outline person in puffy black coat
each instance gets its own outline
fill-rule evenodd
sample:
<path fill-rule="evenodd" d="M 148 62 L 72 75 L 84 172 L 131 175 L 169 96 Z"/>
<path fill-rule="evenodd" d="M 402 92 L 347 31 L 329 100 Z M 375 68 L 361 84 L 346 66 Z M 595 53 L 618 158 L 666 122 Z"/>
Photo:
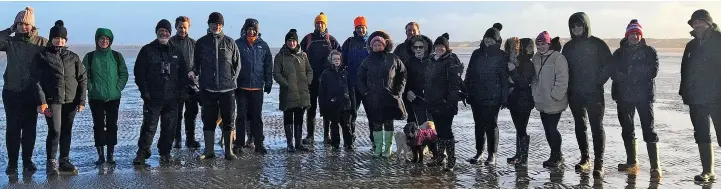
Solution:
<path fill-rule="evenodd" d="M 507 163 L 521 166 L 527 163 L 528 148 L 529 142 L 529 137 L 526 131 L 531 111 L 534 107 L 534 103 L 531 88 L 531 83 L 535 75 L 533 63 L 531 62 L 535 49 L 534 41 L 529 38 L 518 39 L 517 36 L 506 40 L 504 47 L 505 51 L 509 54 L 509 63 L 511 86 L 511 91 L 508 98 L 508 105 L 516 131 L 516 154 L 512 157 L 507 159 Z"/>
<path fill-rule="evenodd" d="M 405 119 L 406 114 L 401 97 L 403 91 L 406 83 L 406 69 L 399 57 L 391 52 L 393 48 L 393 44 L 389 35 L 381 31 L 376 31 L 370 35 L 370 41 L 369 46 L 373 47 L 373 51 L 371 55 L 363 61 L 358 72 L 358 79 L 357 88 L 364 98 L 363 102 L 369 122 L 373 132 L 375 150 L 373 156 L 378 157 L 382 156 L 386 157 L 390 157 L 391 153 L 391 148 L 394 136 L 393 120 L 400 120 Z"/>
<path fill-rule="evenodd" d="M 429 56 L 433 49 L 433 42 L 427 37 L 423 35 L 418 35 L 411 37 L 407 45 L 402 46 L 407 48 L 406 51 L 407 56 L 401 59 L 406 67 L 408 75 L 407 76 L 407 84 L 403 96 L 409 96 L 418 95 L 422 96 L 425 79 L 425 71 L 426 65 L 425 60 L 430 58 Z M 416 115 L 414 107 L 420 105 L 422 101 L 412 101 L 407 98 L 403 98 L 405 107 L 408 111 L 408 117 L 407 122 L 416 122 L 418 125 L 427 120 L 416 120 L 419 115 Z M 419 119 L 426 119 L 424 115 Z"/>
<path fill-rule="evenodd" d="M 498 143 L 498 129 L 497 122 L 498 114 L 501 108 L 506 106 L 508 93 L 509 89 L 508 56 L 501 48 L 502 39 L 498 28 L 494 27 L 487 30 L 483 38 L 482 46 L 473 52 L 466 73 L 464 82 L 468 92 L 468 101 L 471 105 L 472 110 L 475 123 L 476 155 L 467 161 L 473 164 L 478 163 L 483 152 L 485 135 L 487 136 L 488 148 L 488 157 L 485 163 L 487 165 L 495 164 L 496 155 Z"/>
<path fill-rule="evenodd" d="M 342 64 L 342 56 L 340 52 L 332 50 L 328 59 L 330 65 L 323 71 L 319 81 L 319 103 L 321 116 L 330 121 L 331 146 L 335 149 L 339 149 L 340 142 L 339 125 L 342 129 L 344 145 L 345 150 L 353 150 L 354 137 L 351 129 L 351 122 L 352 111 L 355 110 L 355 94 L 353 89 L 349 83 L 347 67 Z"/>
<path fill-rule="evenodd" d="M 86 71 L 82 62 L 77 54 L 71 51 L 67 50 L 66 44 L 67 40 L 67 31 L 63 25 L 63 21 L 58 20 L 50 31 L 51 46 L 38 53 L 33 60 L 37 68 L 34 75 L 38 79 L 37 86 L 37 90 L 40 104 L 38 108 L 39 113 L 45 113 L 48 127 L 48 131 L 46 144 L 47 156 L 47 173 L 50 175 L 57 175 L 59 171 L 77 173 L 77 169 L 72 163 L 69 158 L 73 122 L 77 112 L 82 112 L 85 106 L 87 83 L 87 76 Z M 60 148 L 60 166 L 58 169 L 57 160 L 58 145 Z"/>
<path fill-rule="evenodd" d="M 175 129 L 178 113 L 179 104 L 182 98 L 187 98 L 187 91 L 183 91 L 187 84 L 188 69 L 186 67 L 187 63 L 184 58 L 180 50 L 169 42 L 170 35 L 172 30 L 169 20 L 162 19 L 156 27 L 156 33 L 157 39 L 146 45 L 141 48 L 136 59 L 134 68 L 135 80 L 141 95 L 143 102 L 143 119 L 136 157 L 132 163 L 136 165 L 144 165 L 146 160 L 151 156 L 151 145 L 158 126 L 158 121 L 160 118 L 160 137 L 158 141 L 158 148 L 160 156 L 160 162 L 164 164 L 169 163 L 172 158 L 170 154 L 174 139 Z"/>
<path fill-rule="evenodd" d="M 627 157 L 627 161 L 618 165 L 619 171 L 637 171 L 639 167 L 637 157 L 637 147 L 634 130 L 634 115 L 636 110 L 638 110 L 644 139 L 649 153 L 649 158 L 651 166 L 651 179 L 658 179 L 660 176 L 657 147 L 658 136 L 654 130 L 653 106 L 655 78 L 658 72 L 659 60 L 656 50 L 652 47 L 647 45 L 643 35 L 641 26 L 635 18 L 627 27 L 625 37 L 621 42 L 620 47 L 613 52 L 612 70 L 611 77 L 613 81 L 612 90 L 613 99 L 618 103 L 618 118 L 622 128 L 622 136 Z"/>
<path fill-rule="evenodd" d="M 449 44 L 449 35 L 446 33 L 438 37 L 434 43 L 434 53 L 431 57 L 424 59 L 423 66 L 424 66 L 423 73 L 424 77 L 421 92 L 418 96 L 408 96 L 409 100 L 421 102 L 420 106 L 430 114 L 431 119 L 434 123 L 438 138 L 436 142 L 438 149 L 434 149 L 434 146 L 429 145 L 432 151 L 436 151 L 434 154 L 434 162 L 428 165 L 437 166 L 442 166 L 443 159 L 446 159 L 445 171 L 452 171 L 456 165 L 455 148 L 455 138 L 452 131 L 452 123 L 454 118 L 458 111 L 458 101 L 460 101 L 460 91 L 462 83 L 462 79 L 463 65 L 456 54 L 451 51 Z"/>

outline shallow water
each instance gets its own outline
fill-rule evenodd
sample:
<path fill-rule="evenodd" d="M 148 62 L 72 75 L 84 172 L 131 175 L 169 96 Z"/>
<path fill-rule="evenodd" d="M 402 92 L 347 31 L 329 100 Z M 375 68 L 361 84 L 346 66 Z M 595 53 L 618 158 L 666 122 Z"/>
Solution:
<path fill-rule="evenodd" d="M 46 188 L 50 187 L 69 188 L 199 188 L 329 188 L 333 187 L 352 188 L 409 188 L 414 187 L 437 188 L 673 188 L 715 188 L 712 183 L 694 183 L 693 176 L 701 172 L 697 149 L 686 107 L 677 94 L 680 75 L 680 53 L 661 53 L 661 69 L 657 78 L 656 129 L 660 136 L 659 148 L 664 177 L 661 183 L 649 183 L 647 152 L 642 138 L 640 126 L 637 126 L 638 156 L 641 170 L 635 178 L 624 173 L 616 171 L 616 165 L 626 160 L 614 103 L 610 96 L 610 81 L 606 86 L 606 109 L 604 122 L 607 136 L 605 159 L 605 178 L 601 180 L 590 177 L 589 173 L 576 173 L 572 167 L 580 159 L 575 138 L 573 120 L 569 111 L 564 112 L 559 127 L 564 138 L 563 145 L 565 169 L 545 169 L 540 164 L 548 158 L 549 151 L 538 112 L 534 110 L 528 127 L 531 143 L 528 169 L 516 169 L 504 162 L 515 153 L 515 130 L 507 110 L 502 110 L 499 116 L 500 140 L 497 164 L 491 167 L 472 165 L 464 161 L 475 154 L 474 129 L 470 108 L 462 106 L 454 122 L 454 131 L 457 141 L 457 167 L 453 173 L 444 173 L 436 169 L 406 163 L 393 158 L 389 161 L 371 159 L 367 124 L 362 109 L 356 133 L 358 149 L 354 152 L 336 152 L 327 150 L 319 143 L 315 147 L 315 153 L 303 153 L 289 154 L 285 152 L 285 138 L 282 128 L 281 112 L 277 110 L 278 88 L 274 86 L 273 92 L 265 97 L 263 112 L 266 139 L 264 143 L 270 154 L 263 156 L 247 153 L 241 154 L 238 161 L 226 162 L 220 157 L 213 161 L 198 161 L 199 150 L 174 150 L 173 156 L 180 163 L 170 166 L 159 166 L 156 147 L 152 149 L 155 154 L 148 161 L 149 167 L 134 167 L 131 162 L 135 155 L 142 116 L 142 105 L 131 73 L 137 49 L 123 49 L 131 76 L 123 95 L 119 125 L 119 143 L 116 149 L 117 166 L 96 167 L 93 163 L 97 157 L 93 144 L 92 123 L 89 109 L 77 115 L 73 130 L 71 158 L 81 172 L 77 176 L 64 175 L 49 178 L 45 176 L 45 139 L 47 127 L 44 119 L 39 119 L 34 161 L 40 170 L 35 175 L 21 175 L 17 177 L 0 177 L 0 186 L 12 188 Z M 455 49 L 464 64 L 468 62 L 472 49 Z M 0 138 L 5 138 L 5 111 L 0 111 Z M 7 167 L 7 156 L 1 155 L 0 168 Z M 215 145 L 216 153 L 222 157 L 222 146 Z M 318 127 L 316 139 L 320 143 L 322 127 Z M 396 121 L 396 129 L 402 127 L 404 121 Z M 77 49 L 78 54 L 83 55 L 88 49 Z M 4 58 L 0 63 L 0 71 L 5 69 Z M 0 147 L 1 154 L 7 154 L 5 147 Z M 201 127 L 197 127 L 196 133 L 201 133 Z M 221 136 L 218 130 L 216 140 Z M 2 140 L 0 146 L 6 143 Z"/>

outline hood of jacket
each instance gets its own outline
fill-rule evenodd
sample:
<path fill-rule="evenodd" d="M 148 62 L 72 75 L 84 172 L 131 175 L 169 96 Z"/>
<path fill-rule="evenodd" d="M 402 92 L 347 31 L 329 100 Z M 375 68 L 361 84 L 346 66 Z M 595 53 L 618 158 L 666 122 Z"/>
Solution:
<path fill-rule="evenodd" d="M 377 36 L 380 36 L 386 40 L 386 44 L 384 52 L 389 53 L 391 53 L 394 47 L 391 37 L 386 33 L 382 31 L 376 31 L 370 34 L 368 39 L 372 39 Z M 373 45 L 369 43 L 373 40 L 368 40 L 367 42 L 367 46 L 371 47 Z M 373 53 L 375 53 L 374 51 Z"/>
<path fill-rule="evenodd" d="M 425 55 L 426 56 L 430 55 L 433 51 L 433 41 L 428 37 L 424 35 L 418 35 L 406 40 L 405 42 L 407 45 L 405 46 L 408 53 L 411 57 L 415 57 L 415 54 L 413 50 L 413 46 L 416 41 L 420 41 L 424 42 L 426 46 L 426 50 Z"/>
<path fill-rule="evenodd" d="M 586 13 L 582 12 L 578 12 L 571 15 L 568 21 L 569 33 L 571 35 L 572 39 L 574 39 L 578 36 L 573 35 L 572 28 L 572 24 L 578 21 L 582 22 L 584 28 L 584 32 L 583 33 L 580 37 L 584 38 L 588 38 L 591 36 L 591 32 L 590 25 L 591 25 L 589 16 Z"/>

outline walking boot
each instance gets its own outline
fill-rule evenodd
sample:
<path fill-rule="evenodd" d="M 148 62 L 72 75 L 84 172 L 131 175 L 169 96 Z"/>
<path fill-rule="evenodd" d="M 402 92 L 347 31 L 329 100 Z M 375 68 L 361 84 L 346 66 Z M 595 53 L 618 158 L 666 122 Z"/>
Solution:
<path fill-rule="evenodd" d="M 627 172 L 628 172 L 628 174 L 636 175 L 639 169 L 637 154 L 637 144 L 636 139 L 632 140 L 624 141 L 624 146 L 626 151 L 627 159 L 626 163 L 624 163 L 618 164 L 618 171 Z"/>
<path fill-rule="evenodd" d="M 703 171 L 700 175 L 696 175 L 694 179 L 695 181 L 704 182 L 715 180 L 714 166 L 713 151 L 713 146 L 709 143 L 699 143 L 698 146 L 699 149 L 701 162 Z"/>
<path fill-rule="evenodd" d="M 101 165 L 105 163 L 104 147 L 102 146 L 98 147 L 96 147 L 96 150 L 98 154 L 98 160 L 94 163 L 97 165 Z"/>
<path fill-rule="evenodd" d="M 65 172 L 69 172 L 75 174 L 79 173 L 78 172 L 77 167 L 73 165 L 69 158 L 67 157 L 62 157 L 64 158 L 60 158 L 59 167 L 59 171 Z"/>
<path fill-rule="evenodd" d="M 522 137 L 518 136 L 517 135 L 515 155 L 509 158 L 507 158 L 507 163 L 510 164 L 514 165 L 518 163 L 520 154 L 520 147 L 521 147 L 520 143 L 522 139 Z"/>
<path fill-rule="evenodd" d="M 285 125 L 284 126 L 284 130 L 286 138 L 287 146 L 287 151 L 291 153 L 294 152 L 295 152 L 295 148 L 293 144 L 293 125 L 287 124 Z"/>
<path fill-rule="evenodd" d="M 380 158 L 383 153 L 384 131 L 373 131 L 374 143 L 376 147 L 372 156 L 375 158 Z"/>
<path fill-rule="evenodd" d="M 447 160 L 447 164 L 445 168 L 443 170 L 447 172 L 452 172 L 454 169 L 456 163 L 455 152 L 455 141 L 452 139 L 448 140 L 444 140 L 446 144 L 446 150 Z"/>
<path fill-rule="evenodd" d="M 603 159 L 599 157 L 598 156 L 595 160 L 594 158 L 594 167 L 593 174 L 594 178 L 602 178 L 604 174 L 603 163 Z"/>
<path fill-rule="evenodd" d="M 133 161 L 133 165 L 139 166 L 146 165 L 145 162 L 146 159 L 144 153 L 137 153 L 136 156 Z"/>
<path fill-rule="evenodd" d="M 233 144 L 230 131 L 224 131 L 222 132 L 224 143 L 224 156 L 226 160 L 234 160 L 238 158 L 233 154 L 232 149 Z"/>
<path fill-rule="evenodd" d="M 115 165 L 116 163 L 114 159 L 114 146 L 112 145 L 108 145 L 107 148 L 106 159 L 108 164 Z"/>
<path fill-rule="evenodd" d="M 23 160 L 23 172 L 26 173 L 35 173 L 37 171 L 37 167 L 32 161 L 28 160 Z"/>
<path fill-rule="evenodd" d="M 215 131 L 204 131 L 203 134 L 204 136 L 205 150 L 204 152 L 200 157 L 201 160 L 208 159 L 214 159 L 215 157 L 214 147 L 215 143 L 214 144 Z"/>
<path fill-rule="evenodd" d="M 526 136 L 522 137 L 520 141 L 520 146 L 519 150 L 520 150 L 519 154 L 518 161 L 516 161 L 514 165 L 517 167 L 525 167 L 527 166 L 528 154 L 528 150 L 529 146 L 530 138 L 527 134 Z"/>
<path fill-rule="evenodd" d="M 383 154 L 382 154 L 384 158 L 390 158 L 390 157 L 392 154 L 391 148 L 392 148 L 394 137 L 394 132 L 392 131 L 384 131 L 384 136 L 383 134 L 384 140 L 384 147 Z"/>
<path fill-rule="evenodd" d="M 581 154 L 581 158 L 579 162 L 575 166 L 575 170 L 585 170 L 589 168 L 590 166 L 590 160 L 589 154 Z"/>
<path fill-rule="evenodd" d="M 662 170 L 659 161 L 658 151 L 657 144 L 655 143 L 646 143 L 649 156 L 650 165 L 651 167 L 650 171 L 651 179 L 650 177 L 651 182 L 660 182 L 660 181 L 662 177 Z"/>
<path fill-rule="evenodd" d="M 160 155 L 159 163 L 162 165 L 167 165 L 171 163 L 172 161 L 172 156 L 168 154 L 166 155 Z"/>
<path fill-rule="evenodd" d="M 303 143 L 302 142 L 302 124 L 300 125 L 294 125 L 294 130 L 295 146 L 296 150 L 298 150 L 308 152 L 312 151 L 312 149 L 310 148 L 305 147 Z"/>
<path fill-rule="evenodd" d="M 59 173 L 57 162 L 57 160 L 55 159 L 48 159 L 46 163 L 46 171 L 47 175 L 58 175 Z"/>
<path fill-rule="evenodd" d="M 551 155 L 548 160 L 543 162 L 543 166 L 547 168 L 557 168 L 563 165 L 564 161 L 564 158 L 561 156 L 563 156 L 561 152 L 552 152 Z"/>

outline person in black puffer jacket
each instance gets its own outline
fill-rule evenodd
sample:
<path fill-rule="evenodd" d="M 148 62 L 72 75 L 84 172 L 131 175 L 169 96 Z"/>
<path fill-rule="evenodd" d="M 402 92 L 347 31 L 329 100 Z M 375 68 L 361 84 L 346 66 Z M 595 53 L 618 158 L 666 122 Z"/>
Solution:
<path fill-rule="evenodd" d="M 69 158 L 73 122 L 77 112 L 82 112 L 85 106 L 87 83 L 87 75 L 83 64 L 78 55 L 71 51 L 67 50 L 66 44 L 67 40 L 67 33 L 62 20 L 58 20 L 51 29 L 49 36 L 52 41 L 52 45 L 36 55 L 34 61 L 37 66 L 35 73 L 37 80 L 37 90 L 40 104 L 38 109 L 40 113 L 45 113 L 48 129 L 46 146 L 47 154 L 47 173 L 50 175 L 57 175 L 58 171 L 69 172 L 77 174 L 77 169 L 72 163 Z M 60 154 L 59 169 L 57 163 L 57 159 L 58 146 L 60 146 Z"/>
<path fill-rule="evenodd" d="M 306 137 L 303 141 L 304 144 L 314 144 L 314 139 L 316 114 L 318 102 L 318 81 L 322 72 L 326 68 L 327 62 L 327 57 L 332 50 L 342 51 L 341 47 L 337 40 L 329 32 L 327 28 L 327 17 L 322 11 L 314 20 L 314 24 L 315 28 L 314 32 L 307 34 L 299 44 L 303 52 L 307 54 L 312 68 L 314 77 L 309 87 L 311 98 L 311 105 L 307 112 L 307 133 Z M 330 143 L 329 136 L 329 120 L 323 120 L 323 128 L 324 144 L 327 145 Z"/>
<path fill-rule="evenodd" d="M 237 81 L 241 68 L 241 61 L 238 47 L 232 38 L 223 33 L 224 19 L 221 13 L 214 12 L 209 15 L 208 22 L 208 33 L 197 40 L 194 53 L 194 69 L 189 75 L 190 79 L 199 73 L 199 87 L 201 95 L 203 128 L 204 134 L 205 151 L 199 159 L 211 159 L 215 157 L 214 146 L 215 129 L 217 125 L 218 116 L 219 112 L 223 121 L 221 128 L 224 147 L 225 159 L 229 160 L 233 160 L 237 158 L 232 151 L 231 132 L 234 126 L 236 105 L 234 90 L 237 89 Z"/>
<path fill-rule="evenodd" d="M 402 120 L 407 116 L 401 98 L 406 82 L 406 70 L 400 58 L 390 52 L 393 48 L 393 44 L 389 35 L 381 31 L 376 31 L 370 35 L 370 41 L 368 45 L 374 48 L 371 55 L 364 60 L 359 69 L 357 88 L 364 98 L 363 102 L 369 122 L 373 132 L 375 148 L 373 157 L 390 157 L 394 131 L 393 120 Z"/>
<path fill-rule="evenodd" d="M 594 152 L 594 163 L 593 174 L 595 178 L 602 177 L 603 173 L 603 157 L 605 146 L 605 132 L 603 128 L 603 118 L 605 110 L 604 91 L 603 85 L 608 81 L 609 77 L 606 66 L 610 63 L 612 54 L 608 46 L 603 40 L 591 35 L 591 25 L 589 16 L 582 12 L 577 12 L 570 16 L 568 23 L 571 36 L 571 40 L 564 44 L 562 54 L 567 58 L 569 74 L 568 92 L 569 104 L 574 119 L 576 136 L 579 146 L 581 154 L 580 162 L 575 165 L 575 170 L 584 170 L 590 168 L 590 162 L 588 138 L 586 132 L 589 124 L 592 132 Z"/>
<path fill-rule="evenodd" d="M 659 169 L 657 148 L 658 136 L 654 130 L 653 109 L 655 77 L 657 76 L 659 64 L 659 59 L 656 50 L 652 47 L 647 45 L 643 38 L 642 27 L 635 18 L 627 26 L 625 37 L 621 42 L 620 47 L 613 52 L 612 72 L 611 77 L 613 81 L 612 90 L 613 99 L 618 103 L 618 118 L 622 128 L 622 136 L 627 157 L 627 161 L 618 165 L 619 171 L 638 171 L 637 148 L 634 129 L 634 115 L 636 110 L 638 110 L 643 132 L 643 138 L 646 143 L 649 154 L 649 158 L 651 165 L 651 179 L 659 179 L 661 173 Z"/>
<path fill-rule="evenodd" d="M 413 97 L 408 100 L 413 100 L 420 99 L 420 106 L 424 107 L 430 115 L 431 119 L 435 124 L 438 138 L 436 142 L 438 150 L 433 148 L 436 146 L 429 146 L 432 151 L 436 151 L 434 161 L 428 165 L 435 166 L 442 166 L 443 159 L 446 159 L 446 165 L 443 171 L 452 171 L 456 165 L 455 148 L 455 138 L 452 131 L 452 124 L 454 117 L 458 111 L 458 101 L 460 101 L 460 91 L 462 83 L 462 79 L 463 65 L 456 54 L 451 51 L 449 44 L 449 35 L 446 33 L 438 37 L 434 43 L 435 52 L 431 57 L 424 59 L 423 66 L 424 66 L 423 73 L 424 75 L 421 96 Z"/>
<path fill-rule="evenodd" d="M 491 165 L 495 164 L 496 155 L 498 143 L 498 132 L 497 120 L 500 109 L 506 106 L 508 93 L 509 89 L 508 56 L 501 48 L 502 39 L 500 35 L 499 27 L 488 28 L 483 37 L 482 46 L 472 53 L 468 68 L 466 72 L 464 83 L 468 92 L 468 101 L 471 105 L 472 110 L 475 123 L 476 155 L 467 161 L 473 164 L 478 163 L 483 152 L 485 136 L 487 136 L 488 148 L 488 157 L 485 163 L 487 165 Z"/>
<path fill-rule="evenodd" d="M 343 135 L 344 147 L 348 150 L 352 150 L 354 137 L 352 132 L 350 123 L 353 109 L 355 109 L 354 105 L 355 97 L 353 88 L 349 84 L 347 66 L 342 65 L 341 53 L 337 51 L 331 51 L 328 61 L 330 65 L 323 71 L 319 81 L 319 103 L 321 116 L 330 121 L 331 147 L 338 150 L 340 143 L 339 124 L 342 129 Z"/>
<path fill-rule="evenodd" d="M 527 162 L 528 149 L 529 141 L 529 137 L 526 131 L 531 111 L 534 107 L 534 103 L 531 88 L 531 83 L 535 75 L 533 63 L 530 61 L 535 52 L 535 47 L 533 39 L 527 38 L 519 39 L 514 37 L 507 40 L 504 46 L 505 51 L 509 54 L 509 63 L 511 83 L 511 91 L 508 98 L 508 105 L 516 130 L 516 154 L 512 157 L 507 159 L 507 162 L 514 165 L 525 166 Z"/>
<path fill-rule="evenodd" d="M 408 41 L 408 45 L 402 46 L 406 48 L 407 57 L 400 57 L 406 67 L 408 73 L 406 89 L 403 96 L 407 96 L 403 100 L 407 110 L 409 110 L 407 122 L 409 123 L 414 122 L 420 125 L 428 119 L 426 115 L 416 115 L 415 107 L 421 103 L 421 101 L 412 101 L 407 98 L 408 96 L 413 95 L 423 96 L 423 86 L 425 81 L 424 79 L 425 75 L 424 70 L 426 66 L 423 60 L 430 58 L 429 56 L 433 49 L 433 43 L 428 37 L 421 35 L 412 36 Z M 425 110 L 417 110 L 420 111 L 425 112 Z M 421 120 L 415 120 L 417 119 L 423 119 Z"/>
<path fill-rule="evenodd" d="M 175 129 L 178 113 L 179 104 L 182 99 L 187 97 L 187 91 L 183 91 L 187 85 L 187 80 L 188 70 L 186 67 L 187 63 L 179 49 L 169 42 L 170 35 L 172 30 L 169 20 L 162 19 L 156 27 L 156 33 L 157 39 L 146 45 L 141 48 L 136 59 L 134 68 L 135 80 L 141 95 L 143 102 L 143 119 L 136 157 L 133 161 L 133 165 L 144 165 L 146 160 L 151 156 L 151 145 L 158 126 L 158 121 L 160 118 L 160 137 L 158 141 L 158 148 L 160 156 L 160 162 L 163 164 L 170 163 L 172 158 L 170 154 L 174 138 Z"/>
<path fill-rule="evenodd" d="M 197 149 L 201 146 L 195 138 L 196 118 L 199 112 L 199 94 L 193 89 L 190 87 L 197 87 L 197 85 L 193 86 L 195 84 L 189 83 L 190 85 L 186 86 L 189 98 L 180 102 L 180 106 L 178 110 L 178 120 L 176 124 L 174 148 L 181 148 L 182 135 L 181 128 L 184 120 L 185 126 L 186 140 L 185 144 L 187 148 Z M 193 68 L 194 60 L 194 52 L 196 40 L 190 37 L 188 33 L 190 29 L 191 20 L 186 16 L 180 16 L 176 18 L 175 23 L 176 34 L 170 38 L 170 42 L 181 51 L 182 54 L 187 63 L 186 68 Z M 184 106 L 185 111 L 182 110 Z"/>

